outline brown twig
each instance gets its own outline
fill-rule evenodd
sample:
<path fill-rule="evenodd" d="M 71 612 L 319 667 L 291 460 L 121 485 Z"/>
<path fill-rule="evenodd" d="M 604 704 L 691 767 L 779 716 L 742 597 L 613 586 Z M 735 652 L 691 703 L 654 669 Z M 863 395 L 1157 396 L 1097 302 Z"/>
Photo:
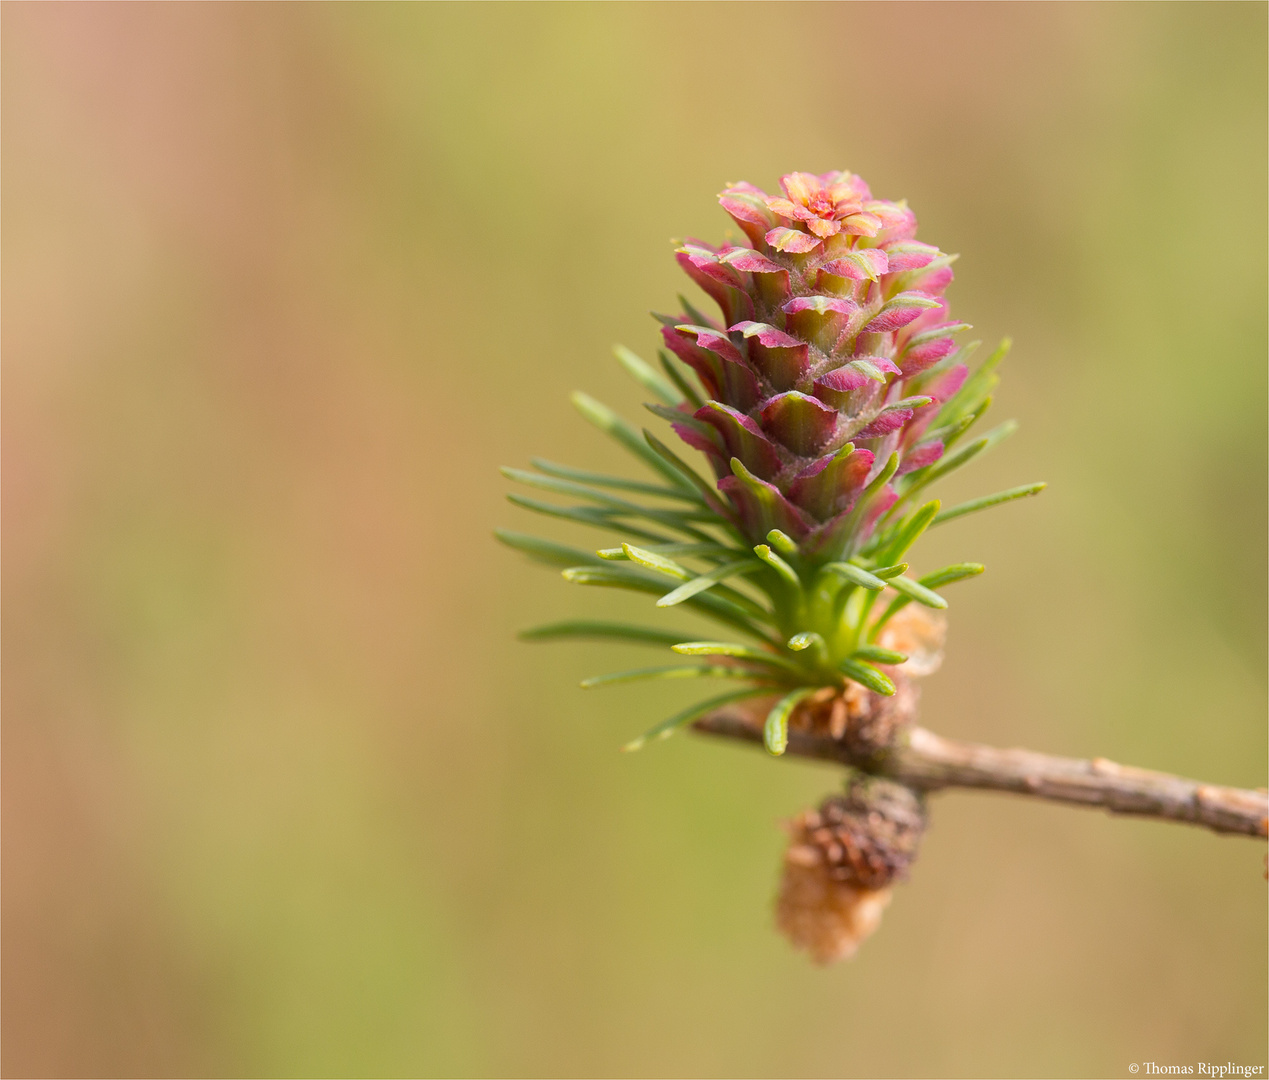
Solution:
<path fill-rule="evenodd" d="M 1264 837 L 1269 833 L 1269 796 L 1266 792 L 1210 785 L 1164 773 L 1124 766 L 1099 758 L 1089 760 L 1058 757 L 1021 749 L 1002 749 L 944 738 L 918 726 L 908 729 L 895 747 L 874 762 L 855 761 L 841 742 L 825 736 L 790 730 L 786 754 L 836 762 L 883 775 L 925 792 L 956 787 L 1004 791 L 1129 814 L 1197 824 L 1218 832 Z M 704 733 L 762 743 L 762 729 L 743 714 L 721 710 L 697 721 L 693 728 Z"/>

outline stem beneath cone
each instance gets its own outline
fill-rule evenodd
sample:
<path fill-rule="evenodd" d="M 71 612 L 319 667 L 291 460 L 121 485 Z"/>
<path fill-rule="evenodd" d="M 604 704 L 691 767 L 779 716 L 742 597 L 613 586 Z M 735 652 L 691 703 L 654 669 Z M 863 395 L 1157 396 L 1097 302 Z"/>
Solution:
<path fill-rule="evenodd" d="M 1022 749 L 1003 749 L 945 738 L 919 727 L 912 727 L 878 764 L 855 761 L 841 741 L 790 729 L 786 754 L 835 762 L 882 775 L 923 791 L 957 788 L 1004 791 L 1071 804 L 1103 808 L 1115 814 L 1129 814 L 1200 825 L 1216 832 L 1261 837 L 1269 836 L 1269 793 L 1212 785 L 1168 774 L 1120 765 L 1098 757 L 1090 760 L 1059 757 Z M 699 720 L 692 726 L 702 733 L 762 743 L 762 729 L 741 713 L 722 709 Z"/>

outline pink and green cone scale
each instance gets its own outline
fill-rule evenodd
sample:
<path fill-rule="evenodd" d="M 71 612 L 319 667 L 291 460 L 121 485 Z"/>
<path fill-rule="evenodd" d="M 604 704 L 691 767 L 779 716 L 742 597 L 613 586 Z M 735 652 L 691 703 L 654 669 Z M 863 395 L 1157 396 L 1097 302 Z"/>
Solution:
<path fill-rule="evenodd" d="M 658 594 L 657 607 L 686 606 L 723 624 L 747 641 L 697 641 L 671 630 L 592 621 L 562 622 L 525 633 L 530 639 L 605 638 L 670 648 L 699 662 L 600 676 L 584 686 L 649 678 L 739 677 L 747 687 L 693 706 L 648 733 L 664 736 L 722 702 L 749 696 L 777 696 L 765 726 L 769 750 L 783 751 L 789 715 L 807 696 L 854 680 L 876 693 L 890 694 L 908 656 L 877 644 L 885 625 L 909 602 L 946 608 L 938 588 L 981 572 L 980 564 L 960 563 L 913 578 L 902 560 L 925 528 L 1038 491 L 1043 485 L 1027 485 L 943 510 L 937 500 L 920 502 L 928 486 L 1010 434 L 1011 423 L 972 439 L 969 432 L 988 408 L 1007 343 L 970 373 L 974 343 L 958 347 L 957 335 L 969 326 L 952 318 L 945 296 L 955 258 L 917 239 L 917 218 L 904 202 L 875 199 L 862 179 L 848 172 L 783 176 L 779 196 L 744 183 L 729 185 L 718 198 L 746 242 L 717 245 L 690 239 L 675 251 L 681 267 L 717 307 L 717 315 L 703 314 L 686 300 L 679 315 L 662 317 L 660 371 L 624 348 L 617 355 L 628 371 L 660 400 L 647 406 L 705 459 L 712 483 L 655 434 L 639 430 L 585 394 L 574 396 L 578 409 L 655 473 L 659 483 L 595 474 L 535 459 L 536 472 L 504 470 L 511 479 L 581 501 L 570 507 L 512 495 L 526 509 L 619 534 L 622 544 L 592 553 L 516 533 L 499 532 L 499 539 L 547 563 L 564 566 L 567 580 Z"/>

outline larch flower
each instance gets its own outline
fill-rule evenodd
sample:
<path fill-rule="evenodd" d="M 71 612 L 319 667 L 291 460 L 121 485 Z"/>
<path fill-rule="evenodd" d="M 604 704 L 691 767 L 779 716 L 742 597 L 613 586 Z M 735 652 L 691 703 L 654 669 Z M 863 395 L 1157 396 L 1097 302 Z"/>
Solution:
<path fill-rule="evenodd" d="M 529 640 L 601 639 L 670 650 L 674 662 L 589 678 L 582 686 L 597 687 L 648 679 L 721 680 L 732 688 L 684 708 L 625 745 L 631 751 L 726 708 L 739 707 L 774 756 L 785 752 L 791 730 L 826 736 L 865 771 L 882 761 L 912 721 L 917 697 L 911 679 L 937 669 L 943 642 L 944 587 L 983 572 L 980 563 L 964 562 L 909 575 L 909 552 L 927 528 L 1040 491 L 1044 484 L 1025 485 L 945 509 L 928 489 L 1012 433 L 1010 422 L 979 436 L 972 432 L 990 406 L 1007 342 L 970 372 L 976 342 L 957 344 L 968 324 L 952 319 L 946 297 L 954 257 L 917 238 L 917 219 L 905 202 L 877 199 L 858 175 L 789 173 L 774 196 L 744 182 L 727 186 L 718 200 L 745 238 L 738 244 L 687 240 L 674 253 L 681 267 L 718 309 L 710 316 L 684 298 L 680 312 L 659 317 L 664 345 L 657 367 L 619 346 L 617 358 L 654 400 L 646 406 L 681 438 L 677 448 L 582 393 L 572 399 L 584 417 L 630 452 L 651 475 L 635 480 L 534 459 L 535 470 L 504 469 L 511 480 L 568 500 L 562 504 L 515 493 L 508 497 L 521 508 L 613 534 L 617 544 L 591 551 L 520 533 L 498 531 L 500 540 L 561 571 L 568 582 L 650 594 L 659 610 L 682 606 L 722 627 L 718 640 L 684 630 L 593 619 L 562 621 L 524 632 Z M 780 926 L 820 960 L 848 955 L 870 931 L 914 852 L 920 830 L 903 794 L 864 784 L 797 824 L 779 907 Z M 681 454 L 700 452 L 708 477 Z"/>
<path fill-rule="evenodd" d="M 846 171 L 826 174 L 791 173 L 781 181 L 786 198 L 773 197 L 748 184 L 730 185 L 719 202 L 750 240 L 747 246 L 688 241 L 676 253 L 685 271 L 719 306 L 722 319 L 666 317 L 662 333 L 667 347 L 696 373 L 706 393 L 700 404 L 681 405 L 674 426 L 681 438 L 707 456 L 738 523 L 755 542 L 776 527 L 797 540 L 811 557 L 838 558 L 853 554 L 900 497 L 893 481 L 913 473 L 929 476 L 960 432 L 952 422 L 961 410 L 944 408 L 963 387 L 969 372 L 965 363 L 939 364 L 955 351 L 955 335 L 968 325 L 952 321 L 943 293 L 952 280 L 951 257 L 915 239 L 917 219 L 903 203 L 874 199 L 863 180 Z M 940 412 L 949 422 L 933 425 Z"/>

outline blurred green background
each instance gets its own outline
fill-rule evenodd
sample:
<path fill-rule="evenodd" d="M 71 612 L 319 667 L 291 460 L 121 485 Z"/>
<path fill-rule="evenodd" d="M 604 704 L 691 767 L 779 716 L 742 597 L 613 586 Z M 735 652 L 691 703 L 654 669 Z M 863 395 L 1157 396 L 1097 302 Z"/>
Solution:
<path fill-rule="evenodd" d="M 617 340 L 651 356 L 657 309 L 683 288 L 670 237 L 720 238 L 729 223 L 713 199 L 724 182 L 846 166 L 917 209 L 923 238 L 962 255 L 952 305 L 985 339 L 1016 338 L 996 412 L 1024 422 L 1016 439 L 946 489 L 953 500 L 1038 478 L 1051 482 L 1043 497 L 938 529 L 916 568 L 981 558 L 989 573 L 954 592 L 948 663 L 925 687 L 924 722 L 947 734 L 1130 762 L 1245 786 L 1266 783 L 1266 7 L 1262 3 L 1086 5 L 8 5 L 3 8 L 3 882 L 3 1071 L 8 1075 L 1119 1076 L 1130 1063 L 1266 1060 L 1264 848 L 1240 839 L 990 795 L 940 795 L 921 861 L 855 962 L 821 971 L 788 948 L 769 923 L 782 836 L 776 824 L 837 784 L 833 770 L 685 737 L 627 756 L 615 748 L 686 699 L 684 690 L 580 692 L 576 680 L 630 659 L 620 648 L 519 645 L 515 629 L 605 605 L 490 540 L 497 524 L 600 544 L 506 505 L 497 468 L 538 454 L 587 466 L 620 462 L 565 400 L 579 386 L 638 418 L 642 398 L 608 353 Z"/>

